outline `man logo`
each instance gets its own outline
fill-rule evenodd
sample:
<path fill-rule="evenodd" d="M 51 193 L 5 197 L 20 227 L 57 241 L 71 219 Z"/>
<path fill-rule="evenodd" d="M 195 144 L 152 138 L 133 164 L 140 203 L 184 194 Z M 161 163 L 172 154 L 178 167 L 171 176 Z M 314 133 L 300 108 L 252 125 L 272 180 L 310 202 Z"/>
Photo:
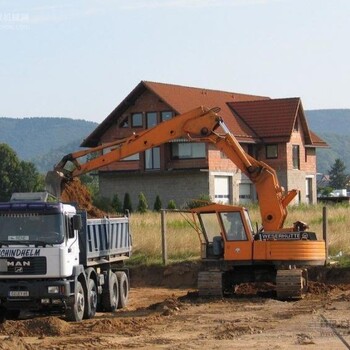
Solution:
<path fill-rule="evenodd" d="M 24 271 L 24 267 L 29 267 L 31 266 L 31 262 L 27 260 L 27 261 L 25 260 L 21 261 L 8 261 L 6 266 L 14 268 L 14 272 L 17 273 L 23 273 Z"/>
<path fill-rule="evenodd" d="M 8 267 L 27 267 L 31 266 L 31 262 L 29 261 L 8 261 L 7 264 Z"/>

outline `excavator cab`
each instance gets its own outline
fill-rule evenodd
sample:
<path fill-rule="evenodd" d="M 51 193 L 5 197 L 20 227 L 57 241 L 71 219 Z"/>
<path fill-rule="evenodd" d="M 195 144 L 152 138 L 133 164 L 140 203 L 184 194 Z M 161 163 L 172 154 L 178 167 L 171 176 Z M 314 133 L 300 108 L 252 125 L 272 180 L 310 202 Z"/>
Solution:
<path fill-rule="evenodd" d="M 217 204 L 213 204 L 208 206 L 194 209 L 191 211 L 198 217 L 198 232 L 200 236 L 202 247 L 201 251 L 202 255 L 202 259 L 223 259 L 227 261 L 231 260 L 242 261 L 252 260 L 254 233 L 247 209 L 242 207 Z"/>

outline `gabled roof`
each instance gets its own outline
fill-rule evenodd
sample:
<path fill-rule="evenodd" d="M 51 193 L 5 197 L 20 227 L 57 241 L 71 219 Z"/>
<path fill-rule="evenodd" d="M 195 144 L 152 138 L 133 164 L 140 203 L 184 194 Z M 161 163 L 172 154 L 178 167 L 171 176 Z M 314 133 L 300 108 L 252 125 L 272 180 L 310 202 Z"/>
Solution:
<path fill-rule="evenodd" d="M 147 90 L 151 91 L 155 94 L 174 111 L 178 114 L 184 113 L 201 105 L 203 105 L 209 108 L 218 107 L 221 109 L 220 114 L 231 131 L 237 138 L 252 138 L 254 132 L 241 120 L 233 117 L 227 102 L 258 100 L 270 99 L 269 97 L 257 96 L 237 93 L 175 85 L 145 81 L 141 81 L 130 93 L 110 114 L 83 142 L 80 146 L 87 147 L 92 147 L 98 144 L 100 138 L 116 120 L 121 114 L 125 112 L 128 107 L 134 103 L 139 96 Z"/>
<path fill-rule="evenodd" d="M 101 137 L 136 100 L 146 91 L 151 91 L 177 114 L 181 114 L 202 105 L 209 108 L 218 107 L 222 110 L 219 113 L 234 136 L 241 142 L 253 142 L 257 141 L 270 142 L 288 142 L 292 133 L 295 122 L 298 117 L 303 127 L 306 145 L 317 147 L 328 147 L 325 142 L 309 130 L 300 98 L 271 99 L 267 97 L 191 87 L 145 81 L 141 81 L 129 94 L 81 144 L 82 147 L 92 147 L 97 146 Z"/>
<path fill-rule="evenodd" d="M 329 147 L 329 145 L 317 135 L 312 131 L 310 129 L 310 134 L 312 142 L 312 145 L 315 147 Z"/>
<path fill-rule="evenodd" d="M 295 123 L 299 120 L 303 130 L 306 145 L 318 146 L 320 147 L 328 145 L 316 135 L 309 130 L 300 98 L 284 98 L 282 99 L 273 99 L 256 101 L 234 102 L 228 103 L 236 117 L 242 119 L 254 132 L 263 142 L 289 142 Z"/>

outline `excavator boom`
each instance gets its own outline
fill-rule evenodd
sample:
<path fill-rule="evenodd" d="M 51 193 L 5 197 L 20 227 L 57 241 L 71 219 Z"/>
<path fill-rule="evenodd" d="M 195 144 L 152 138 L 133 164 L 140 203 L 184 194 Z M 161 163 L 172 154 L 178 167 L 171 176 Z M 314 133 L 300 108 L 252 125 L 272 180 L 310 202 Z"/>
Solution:
<path fill-rule="evenodd" d="M 217 113 L 219 109 L 209 109 L 205 107 L 200 107 L 161 123 L 154 127 L 133 135 L 128 138 L 66 155 L 55 167 L 53 171 L 48 172 L 46 178 L 46 189 L 59 198 L 66 183 L 75 177 L 103 167 L 132 155 L 160 145 L 178 138 L 186 138 L 191 141 L 212 143 L 218 149 L 225 153 L 231 160 L 255 185 L 259 200 L 263 229 L 267 231 L 275 231 L 283 229 L 283 225 L 287 214 L 286 207 L 298 192 L 294 190 L 286 193 L 283 188 L 279 185 L 275 171 L 265 163 L 257 160 L 247 154 L 227 128 L 222 119 Z M 85 162 L 78 162 L 80 158 L 103 150 L 103 154 Z"/>

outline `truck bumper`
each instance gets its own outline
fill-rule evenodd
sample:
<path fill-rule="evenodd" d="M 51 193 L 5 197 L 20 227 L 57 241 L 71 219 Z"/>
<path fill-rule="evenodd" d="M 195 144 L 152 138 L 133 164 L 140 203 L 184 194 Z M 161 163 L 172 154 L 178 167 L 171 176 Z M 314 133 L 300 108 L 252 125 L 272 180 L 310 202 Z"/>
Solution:
<path fill-rule="evenodd" d="M 7 280 L 3 281 L 0 281 L 0 307 L 8 309 L 30 310 L 51 309 L 62 309 L 74 302 L 74 281 L 64 280 Z"/>

